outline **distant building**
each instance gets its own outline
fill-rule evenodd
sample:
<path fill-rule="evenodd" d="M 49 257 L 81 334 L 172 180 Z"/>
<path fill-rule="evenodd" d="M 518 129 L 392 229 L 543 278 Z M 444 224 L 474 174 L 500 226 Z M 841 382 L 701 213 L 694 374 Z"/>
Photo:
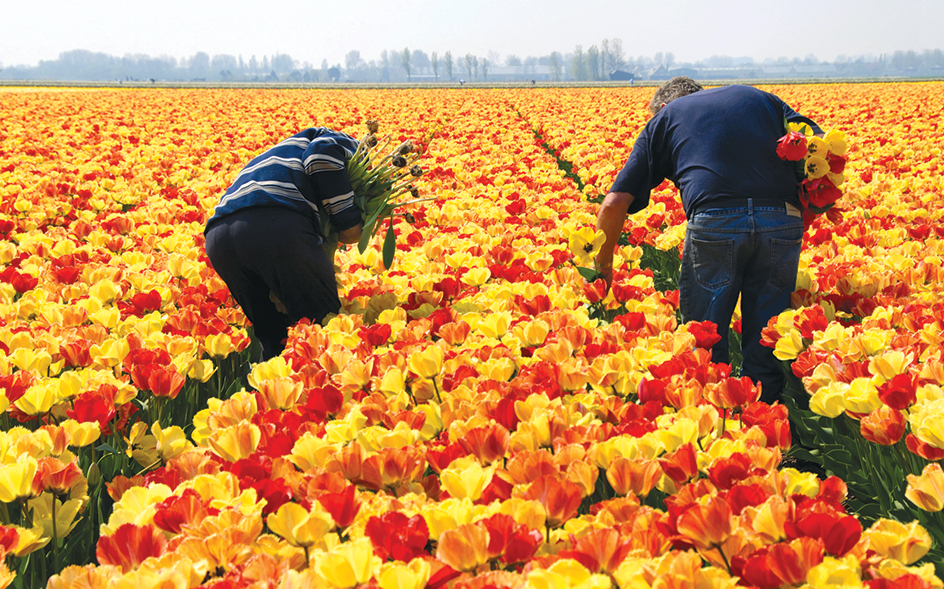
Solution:
<path fill-rule="evenodd" d="M 609 79 L 612 81 L 633 81 L 635 78 L 635 74 L 631 72 L 627 72 L 623 70 L 615 70 L 609 74 Z"/>

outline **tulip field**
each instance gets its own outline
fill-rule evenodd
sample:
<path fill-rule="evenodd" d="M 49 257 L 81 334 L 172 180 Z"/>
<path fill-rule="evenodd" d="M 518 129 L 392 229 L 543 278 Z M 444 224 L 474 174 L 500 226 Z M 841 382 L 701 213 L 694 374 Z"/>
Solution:
<path fill-rule="evenodd" d="M 580 267 L 592 267 L 597 207 L 645 124 L 652 88 L 228 89 L 0 88 L 0 575 L 0 588 L 188 588 L 580 589 L 847 587 L 930 589 L 944 585 L 944 212 L 944 82 L 763 86 L 828 130 L 843 131 L 848 145 L 841 201 L 807 229 L 793 307 L 772 320 L 763 337 L 789 373 L 783 404 L 757 403 L 760 391 L 733 366 L 710 363 L 714 325 L 679 322 L 676 277 L 686 220 L 675 188 L 667 181 L 653 192 L 651 205 L 626 222 L 610 294 L 584 279 Z M 252 157 L 306 127 L 325 126 L 360 137 L 372 119 L 395 145 L 410 138 L 420 150 L 419 202 L 392 219 L 397 251 L 388 269 L 379 236 L 363 251 L 343 247 L 334 258 L 343 311 L 319 325 L 303 321 L 292 328 L 282 356 L 261 363 L 250 325 L 205 257 L 203 227 L 223 192 Z"/>

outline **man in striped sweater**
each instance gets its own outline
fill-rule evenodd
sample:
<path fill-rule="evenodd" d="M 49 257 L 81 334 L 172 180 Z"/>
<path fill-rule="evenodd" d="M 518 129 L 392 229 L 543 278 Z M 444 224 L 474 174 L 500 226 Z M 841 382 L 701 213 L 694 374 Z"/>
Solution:
<path fill-rule="evenodd" d="M 321 214 L 328 214 L 333 227 L 339 230 L 341 243 L 357 243 L 362 231 L 362 215 L 355 203 L 345 167 L 357 148 L 358 142 L 348 135 L 325 128 L 309 128 L 279 143 L 250 161 L 223 195 L 205 229 L 207 256 L 249 319 L 263 348 L 263 360 L 281 354 L 288 328 L 303 317 L 318 322 L 340 309 L 333 262 L 323 248 L 325 238 L 321 230 Z M 284 313 L 278 309 L 270 293 L 284 305 Z"/>

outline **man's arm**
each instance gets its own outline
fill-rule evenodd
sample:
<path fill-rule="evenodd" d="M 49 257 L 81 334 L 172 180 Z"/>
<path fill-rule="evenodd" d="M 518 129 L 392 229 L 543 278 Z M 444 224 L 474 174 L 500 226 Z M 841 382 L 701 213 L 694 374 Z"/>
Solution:
<path fill-rule="evenodd" d="M 351 244 L 358 243 L 363 231 L 363 224 L 360 223 L 351 228 L 339 231 L 339 242 L 346 244 Z"/>
<path fill-rule="evenodd" d="M 611 192 L 606 195 L 599 209 L 597 223 L 597 229 L 602 230 L 606 236 L 606 240 L 595 259 L 596 268 L 603 276 L 609 289 L 612 283 L 613 273 L 613 255 L 618 243 L 629 208 L 635 198 L 628 192 Z"/>

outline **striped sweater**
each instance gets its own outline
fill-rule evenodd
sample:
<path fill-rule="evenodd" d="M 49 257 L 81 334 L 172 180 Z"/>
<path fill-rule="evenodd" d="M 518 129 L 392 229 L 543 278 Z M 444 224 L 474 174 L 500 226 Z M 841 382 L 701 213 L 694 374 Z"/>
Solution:
<path fill-rule="evenodd" d="M 349 229 L 361 222 L 361 212 L 355 204 L 345 165 L 357 148 L 358 142 L 349 135 L 323 128 L 310 128 L 282 141 L 250 161 L 223 195 L 207 225 L 208 229 L 218 220 L 237 211 L 251 207 L 282 206 L 312 217 L 320 231 L 321 224 L 318 203 L 320 202 L 329 215 L 332 226 L 338 230 Z"/>

